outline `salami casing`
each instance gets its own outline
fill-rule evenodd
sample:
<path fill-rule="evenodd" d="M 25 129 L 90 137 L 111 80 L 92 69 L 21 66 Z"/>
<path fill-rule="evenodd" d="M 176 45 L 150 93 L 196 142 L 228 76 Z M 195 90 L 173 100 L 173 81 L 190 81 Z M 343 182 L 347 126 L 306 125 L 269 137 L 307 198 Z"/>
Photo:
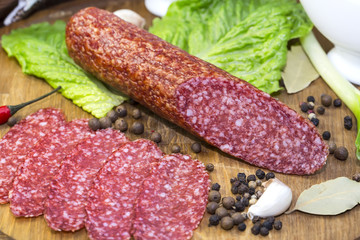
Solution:
<path fill-rule="evenodd" d="M 74 15 L 67 24 L 66 33 L 66 43 L 71 57 L 82 67 L 86 70 L 113 87 L 123 92 L 161 116 L 180 126 L 227 153 L 257 166 L 264 167 L 274 171 L 300 175 L 313 173 L 325 164 L 328 153 L 328 149 L 314 125 L 280 102 L 249 84 L 210 64 L 197 58 L 151 34 L 146 31 L 126 22 L 109 12 L 95 8 L 86 8 Z"/>
<path fill-rule="evenodd" d="M 133 142 L 126 143 L 116 151 L 109 157 L 107 162 L 100 171 L 94 182 L 93 188 L 90 190 L 86 207 L 86 211 L 88 215 L 86 222 L 86 228 L 90 239 L 130 239 L 130 233 L 134 217 L 134 211 L 136 200 L 139 197 L 141 184 L 150 173 L 151 163 L 157 162 L 163 154 L 159 148 L 152 142 L 148 140 L 140 139 Z"/>
<path fill-rule="evenodd" d="M 53 129 L 65 125 L 65 115 L 58 109 L 47 108 L 45 109 L 41 109 L 22 120 L 8 131 L 0 141 L 0 204 L 8 203 L 9 199 L 8 196 L 13 183 L 13 179 L 18 168 L 24 161 L 27 153 L 31 150 L 38 141 Z"/>
<path fill-rule="evenodd" d="M 12 213 L 16 216 L 32 217 L 42 215 L 44 210 L 44 205 L 48 192 L 51 179 L 55 176 L 59 169 L 62 161 L 73 149 L 77 143 L 94 132 L 88 127 L 88 121 L 84 119 L 74 120 L 58 128 L 52 128 L 50 133 L 43 137 L 26 156 L 24 162 L 19 166 L 13 184 L 13 188 L 9 191 L 10 207 Z"/>
<path fill-rule="evenodd" d="M 53 178 L 45 205 L 45 211 L 44 216 L 49 226 L 53 229 L 59 231 L 75 231 L 81 229 L 85 224 L 86 215 L 85 208 L 88 193 L 93 183 L 94 178 L 106 161 L 109 155 L 123 144 L 129 141 L 120 131 L 109 128 L 98 131 L 78 144 L 71 154 L 65 158 L 57 175 Z"/>

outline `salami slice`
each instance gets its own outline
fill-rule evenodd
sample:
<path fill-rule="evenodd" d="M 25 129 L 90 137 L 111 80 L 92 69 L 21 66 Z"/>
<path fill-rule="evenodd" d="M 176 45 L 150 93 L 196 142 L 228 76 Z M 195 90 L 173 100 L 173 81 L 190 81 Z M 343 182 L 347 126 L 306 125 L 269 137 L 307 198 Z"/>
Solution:
<path fill-rule="evenodd" d="M 84 119 L 80 120 L 74 120 L 59 128 L 54 129 L 37 143 L 33 150 L 27 154 L 24 163 L 19 166 L 13 185 L 13 189 L 9 191 L 10 205 L 10 209 L 15 216 L 20 216 L 31 217 L 43 214 L 44 208 L 44 202 L 48 192 L 50 181 L 56 174 L 64 157 L 71 153 L 76 144 L 83 139 L 93 133 L 88 126 L 88 121 Z"/>
<path fill-rule="evenodd" d="M 210 183 L 209 176 L 205 170 L 205 166 L 197 160 L 193 160 L 187 155 L 174 154 L 165 156 L 154 166 L 149 176 L 143 183 L 140 196 L 137 200 L 135 211 L 135 218 L 132 233 L 135 239 L 150 239 L 165 240 L 170 239 L 174 240 L 179 239 L 190 239 L 193 233 L 202 219 L 205 212 L 207 202 Z"/>
<path fill-rule="evenodd" d="M 88 192 L 93 183 L 94 178 L 109 156 L 109 155 L 123 144 L 129 141 L 120 131 L 109 128 L 98 131 L 94 134 L 78 144 L 70 156 L 65 158 L 58 173 L 51 182 L 50 190 L 45 205 L 45 212 L 44 216 L 49 226 L 54 230 L 75 231 L 84 227 L 86 217 L 85 206 L 87 199 Z"/>
<path fill-rule="evenodd" d="M 35 144 L 53 128 L 57 128 L 65 124 L 65 116 L 59 109 L 45 108 L 47 109 L 42 109 L 28 116 L 10 129 L 0 141 L 0 204 L 8 203 L 9 199 L 8 198 L 9 192 L 12 187 L 13 180 L 18 167 L 25 159 L 27 152 L 31 150 Z"/>
<path fill-rule="evenodd" d="M 86 228 L 91 239 L 130 239 L 130 232 L 134 215 L 134 206 L 139 193 L 142 182 L 147 177 L 150 172 L 150 164 L 159 160 L 162 154 L 159 148 L 151 141 L 141 139 L 126 144 L 121 147 L 110 156 L 108 161 L 100 171 L 94 182 L 94 186 L 89 193 L 86 209 L 88 216 L 86 223 Z"/>
<path fill-rule="evenodd" d="M 328 153 L 328 148 L 313 124 L 282 103 L 244 81 L 235 77 L 211 64 L 191 55 L 136 26 L 126 22 L 109 12 L 95 8 L 86 8 L 74 15 L 67 24 L 66 33 L 66 41 L 70 56 L 82 67 L 93 74 L 106 83 L 128 95 L 151 110 L 201 138 L 205 141 L 227 153 L 252 164 L 279 172 L 293 174 L 312 174 L 318 170 L 325 164 Z"/>

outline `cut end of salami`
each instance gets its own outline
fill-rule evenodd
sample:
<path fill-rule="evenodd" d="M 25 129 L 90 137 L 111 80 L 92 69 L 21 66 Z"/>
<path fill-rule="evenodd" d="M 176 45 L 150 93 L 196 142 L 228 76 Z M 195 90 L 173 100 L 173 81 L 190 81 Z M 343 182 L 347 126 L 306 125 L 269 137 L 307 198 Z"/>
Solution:
<path fill-rule="evenodd" d="M 306 121 L 294 111 L 263 92 L 250 89 L 249 85 L 242 82 L 229 81 L 225 79 L 203 78 L 193 78 L 178 87 L 176 93 L 178 109 L 191 129 L 211 144 L 218 147 L 223 151 L 257 166 L 264 167 L 274 171 L 293 174 L 310 174 L 321 168 L 325 164 L 328 152 L 327 147 L 314 125 Z"/>

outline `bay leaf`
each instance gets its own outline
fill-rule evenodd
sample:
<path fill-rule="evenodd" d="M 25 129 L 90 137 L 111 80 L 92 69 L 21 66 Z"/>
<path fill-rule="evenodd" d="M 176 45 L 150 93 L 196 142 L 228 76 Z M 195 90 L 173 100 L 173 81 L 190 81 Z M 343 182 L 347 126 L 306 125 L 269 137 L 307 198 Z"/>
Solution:
<path fill-rule="evenodd" d="M 288 51 L 287 58 L 287 62 L 285 67 L 282 73 L 282 76 L 286 90 L 289 94 L 298 92 L 309 86 L 311 82 L 317 79 L 319 75 L 308 58 L 300 44 L 292 46 L 290 51 Z"/>
<path fill-rule="evenodd" d="M 298 199 L 294 208 L 286 213 L 291 213 L 297 210 L 308 213 L 312 214 L 321 215 L 336 215 L 351 209 L 359 203 L 360 203 L 360 183 L 357 182 L 345 177 L 341 177 L 311 186 L 310 188 L 303 191 L 300 195 Z"/>

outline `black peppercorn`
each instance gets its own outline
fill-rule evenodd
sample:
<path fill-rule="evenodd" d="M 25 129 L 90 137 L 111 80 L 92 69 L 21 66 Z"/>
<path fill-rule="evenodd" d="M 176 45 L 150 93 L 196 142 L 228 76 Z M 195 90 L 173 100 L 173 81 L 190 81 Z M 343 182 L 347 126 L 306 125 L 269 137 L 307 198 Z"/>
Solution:
<path fill-rule="evenodd" d="M 341 146 L 339 147 L 337 147 L 334 153 L 335 158 L 339 160 L 344 161 L 348 158 L 348 151 L 345 147 Z"/>
<path fill-rule="evenodd" d="M 252 234 L 257 235 L 261 232 L 260 231 L 261 226 L 259 225 L 254 225 L 251 229 Z"/>
<path fill-rule="evenodd" d="M 275 178 L 275 174 L 272 172 L 268 172 L 266 175 L 266 180 L 268 180 L 272 178 Z"/>
<path fill-rule="evenodd" d="M 238 226 L 238 230 L 241 231 L 245 231 L 246 229 L 246 224 L 244 223 L 240 223 Z"/>
<path fill-rule="evenodd" d="M 212 190 L 219 191 L 221 186 L 217 183 L 213 183 L 215 184 L 212 184 L 211 189 Z"/>
<path fill-rule="evenodd" d="M 308 107 L 309 110 L 313 110 L 315 106 L 316 105 L 312 102 L 309 102 L 307 103 Z"/>
<path fill-rule="evenodd" d="M 139 109 L 134 109 L 132 113 L 132 117 L 135 119 L 137 119 L 141 118 L 141 114 L 142 115 Z"/>
<path fill-rule="evenodd" d="M 326 107 L 329 107 L 331 105 L 332 101 L 332 97 L 326 94 L 322 94 L 321 97 L 321 104 Z"/>
<path fill-rule="evenodd" d="M 216 209 L 215 214 L 219 216 L 221 218 L 222 218 L 229 215 L 228 211 L 223 207 L 220 207 Z"/>
<path fill-rule="evenodd" d="M 128 129 L 128 125 L 126 121 L 125 120 L 120 118 L 121 119 L 117 119 L 114 124 L 115 129 L 117 129 L 121 131 L 122 132 L 126 131 Z"/>
<path fill-rule="evenodd" d="M 219 203 L 221 199 L 221 193 L 220 195 L 219 191 L 212 190 L 209 192 L 208 199 L 211 202 L 215 202 Z"/>
<path fill-rule="evenodd" d="M 235 203 L 235 199 L 232 197 L 225 197 L 222 199 L 222 203 L 223 207 L 229 210 L 229 209 L 233 209 L 231 208 L 233 207 Z"/>
<path fill-rule="evenodd" d="M 262 226 L 267 228 L 268 230 L 272 230 L 273 228 L 273 223 L 267 220 L 263 222 L 262 225 Z"/>
<path fill-rule="evenodd" d="M 247 187 L 246 185 L 242 183 L 238 188 L 238 192 L 239 194 L 243 194 L 249 191 L 248 185 Z"/>
<path fill-rule="evenodd" d="M 325 108 L 321 106 L 317 107 L 317 110 L 316 110 L 319 115 L 323 115 L 325 112 Z"/>
<path fill-rule="evenodd" d="M 230 179 L 230 183 L 232 184 L 238 180 L 236 179 L 238 178 L 234 177 Z"/>
<path fill-rule="evenodd" d="M 333 102 L 334 107 L 340 107 L 342 105 L 342 101 L 339 99 L 335 99 Z"/>
<path fill-rule="evenodd" d="M 322 135 L 323 139 L 325 140 L 329 140 L 331 136 L 331 135 L 329 131 L 324 131 Z"/>
<path fill-rule="evenodd" d="M 315 98 L 312 96 L 308 96 L 307 98 L 307 102 L 311 102 L 315 103 Z"/>
<path fill-rule="evenodd" d="M 244 198 L 241 199 L 242 204 L 246 207 L 250 206 L 249 205 L 249 199 L 244 197 Z"/>
<path fill-rule="evenodd" d="M 119 105 L 121 106 L 116 107 L 115 111 L 117 112 L 119 118 L 120 117 L 125 117 L 127 114 L 127 108 L 126 110 L 125 106 Z"/>
<path fill-rule="evenodd" d="M 265 175 L 265 172 L 263 170 L 259 169 L 256 171 L 256 176 L 260 179 L 264 179 Z"/>
<path fill-rule="evenodd" d="M 269 234 L 269 230 L 265 227 L 261 227 L 260 230 L 260 235 L 265 236 L 267 236 Z"/>
<path fill-rule="evenodd" d="M 302 112 L 307 112 L 308 110 L 308 104 L 304 102 L 303 101 L 300 105 L 300 108 Z"/>
<path fill-rule="evenodd" d="M 241 182 L 237 180 L 233 182 L 232 185 L 233 186 L 238 187 L 241 183 Z"/>
<path fill-rule="evenodd" d="M 134 122 L 131 128 L 131 132 L 137 135 L 142 134 L 144 131 L 144 125 L 140 122 Z"/>
<path fill-rule="evenodd" d="M 232 186 L 231 189 L 232 194 L 236 195 L 238 192 L 238 187 L 234 186 Z"/>
<path fill-rule="evenodd" d="M 352 180 L 357 181 L 355 182 L 360 182 L 360 173 L 357 173 L 353 175 Z"/>
<path fill-rule="evenodd" d="M 216 209 L 219 207 L 219 204 L 215 202 L 209 202 L 206 207 L 206 211 L 210 214 L 215 214 Z"/>
<path fill-rule="evenodd" d="M 112 122 L 110 118 L 108 117 L 103 117 L 99 119 L 100 124 L 100 128 L 102 129 L 109 128 L 112 126 Z"/>
<path fill-rule="evenodd" d="M 216 215 L 211 215 L 209 219 L 209 225 L 216 226 L 219 224 L 221 218 L 217 215 L 215 214 Z"/>
<path fill-rule="evenodd" d="M 109 117 L 112 122 L 115 122 L 117 120 L 118 116 L 118 113 L 114 110 L 112 110 L 108 112 L 106 116 Z"/>
<path fill-rule="evenodd" d="M 346 116 L 344 119 L 344 125 L 345 129 L 350 130 L 351 130 L 352 126 L 352 118 L 350 116 Z"/>
<path fill-rule="evenodd" d="M 90 128 L 91 129 L 95 131 L 99 129 L 101 126 L 100 127 L 100 122 L 98 118 L 93 118 L 88 121 L 88 125 Z"/>
<path fill-rule="evenodd" d="M 229 230 L 233 228 L 234 224 L 233 219 L 231 218 L 232 217 L 226 216 L 222 218 L 221 221 L 221 227 L 225 230 Z"/>
<path fill-rule="evenodd" d="M 237 176 L 238 180 L 242 182 L 245 181 L 246 181 L 246 174 L 244 173 L 238 173 Z"/>
<path fill-rule="evenodd" d="M 250 174 L 247 178 L 247 182 L 254 181 L 256 181 L 256 177 L 253 173 L 251 176 Z"/>
<path fill-rule="evenodd" d="M 260 217 L 258 216 L 254 216 L 252 219 L 252 223 L 254 223 L 254 224 L 258 222 L 261 223 L 258 221 L 260 221 Z M 260 225 L 262 224 L 258 224 Z"/>
<path fill-rule="evenodd" d="M 234 207 L 235 205 L 235 210 L 238 212 L 244 211 L 245 207 L 241 201 L 237 201 L 236 203 L 235 201 Z"/>
<path fill-rule="evenodd" d="M 276 230 L 280 230 L 282 227 L 282 222 L 280 220 L 276 220 L 274 223 L 274 227 Z"/>
<path fill-rule="evenodd" d="M 206 170 L 210 172 L 212 172 L 214 169 L 214 165 L 212 163 L 208 163 L 207 165 L 206 163 Z"/>
<path fill-rule="evenodd" d="M 315 126 L 318 126 L 319 122 L 319 119 L 315 117 L 310 120 Z"/>
<path fill-rule="evenodd" d="M 181 150 L 180 146 L 176 144 L 174 144 L 171 149 L 171 152 L 174 153 L 179 153 Z"/>
<path fill-rule="evenodd" d="M 161 142 L 162 138 L 161 134 L 157 132 L 152 132 L 150 136 L 150 140 L 155 141 L 153 142 L 157 143 Z"/>
<path fill-rule="evenodd" d="M 191 146 L 191 150 L 195 153 L 200 153 L 201 151 L 201 144 L 197 142 L 193 143 Z"/>
<path fill-rule="evenodd" d="M 332 154 L 334 153 L 337 147 L 335 143 L 333 142 L 329 142 L 329 153 Z"/>
<path fill-rule="evenodd" d="M 273 224 L 275 220 L 275 217 L 273 216 L 269 216 L 271 217 L 266 218 L 266 221 L 268 221 Z"/>
<path fill-rule="evenodd" d="M 255 188 L 249 187 L 249 191 L 247 192 L 251 195 L 254 195 L 255 193 Z"/>
<path fill-rule="evenodd" d="M 241 201 L 242 199 L 240 195 L 236 196 L 236 201 Z"/>

